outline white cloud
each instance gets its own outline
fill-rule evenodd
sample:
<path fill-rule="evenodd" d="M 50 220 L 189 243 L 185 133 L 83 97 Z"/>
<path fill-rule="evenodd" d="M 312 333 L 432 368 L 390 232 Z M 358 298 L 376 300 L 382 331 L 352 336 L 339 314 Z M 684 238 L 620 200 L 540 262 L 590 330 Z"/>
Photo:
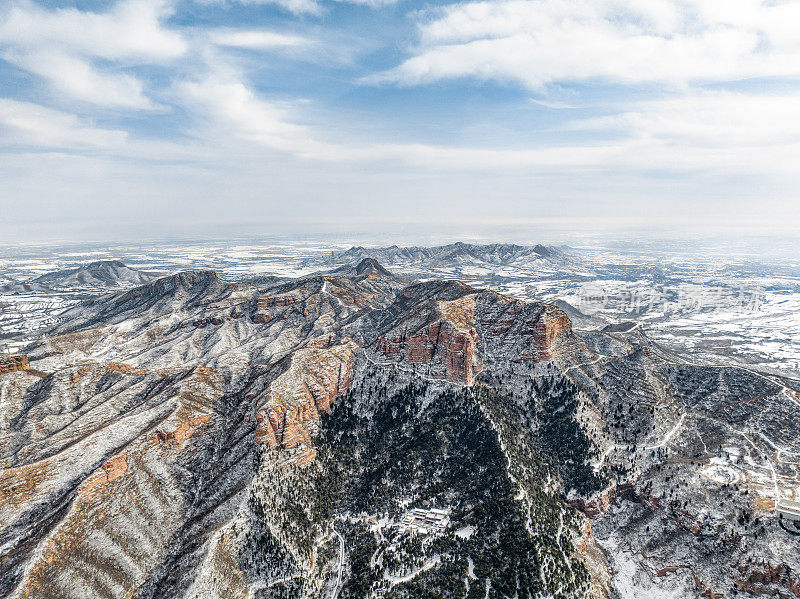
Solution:
<path fill-rule="evenodd" d="M 58 91 L 76 99 L 101 105 L 143 109 L 151 109 L 155 105 L 145 96 L 142 82 L 124 71 L 124 67 L 148 64 L 163 64 L 182 56 L 188 48 L 181 35 L 162 26 L 161 20 L 170 13 L 163 0 L 124 0 L 103 14 L 68 8 L 49 10 L 27 1 L 12 3 L 0 17 L 0 48 L 4 59 L 47 80 Z M 98 58 L 107 62 L 102 67 L 96 65 Z"/>
<path fill-rule="evenodd" d="M 211 32 L 208 37 L 212 43 L 222 46 L 261 50 L 302 47 L 309 44 L 310 40 L 301 36 L 266 30 L 217 29 Z"/>
<path fill-rule="evenodd" d="M 196 113 L 206 117 L 207 134 L 224 139 L 232 137 L 255 142 L 268 148 L 296 154 L 302 153 L 318 143 L 312 140 L 312 133 L 306 128 L 292 123 L 290 111 L 257 97 L 250 89 L 234 76 L 227 74 L 212 74 L 202 80 L 182 82 L 177 88 L 183 102 Z"/>
<path fill-rule="evenodd" d="M 325 9 L 321 3 L 317 0 L 199 0 L 208 4 L 270 4 L 278 6 L 297 15 L 310 15 L 317 16 L 324 13 Z M 399 0 L 335 0 L 335 1 L 344 3 L 355 4 L 375 8 L 379 8 L 395 4 Z"/>
<path fill-rule="evenodd" d="M 269 4 L 275 5 L 296 15 L 318 15 L 322 14 L 323 10 L 322 6 L 315 0 L 199 0 L 207 4 Z"/>
<path fill-rule="evenodd" d="M 143 109 L 152 109 L 155 105 L 144 95 L 142 82 L 128 74 L 100 70 L 84 59 L 66 54 L 44 50 L 22 54 L 7 52 L 2 55 L 7 61 L 44 78 L 58 91 L 71 97 L 103 106 Z"/>
<path fill-rule="evenodd" d="M 215 48 L 220 50 L 233 49 L 241 49 L 259 52 L 269 52 L 296 60 L 319 65 L 356 66 L 357 57 L 374 48 L 367 40 L 353 36 L 344 36 L 324 28 L 314 27 L 298 31 L 286 32 L 263 29 L 250 29 L 220 28 L 203 31 L 199 30 L 196 39 L 201 44 L 208 44 L 203 51 L 204 60 L 213 68 L 217 65 L 237 59 L 244 69 L 246 61 L 240 56 L 234 57 L 214 52 Z M 252 67 L 254 63 L 250 62 L 248 66 Z"/>
<path fill-rule="evenodd" d="M 13 3 L 6 10 L 0 25 L 0 44 L 20 49 L 35 50 L 45 48 L 88 57 L 99 57 L 112 60 L 128 60 L 152 62 L 159 62 L 179 57 L 185 53 L 187 46 L 180 34 L 162 27 L 160 20 L 170 14 L 168 4 L 162 0 L 123 0 L 104 13 L 97 13 L 70 8 L 47 10 L 36 4 L 25 1 Z"/>
<path fill-rule="evenodd" d="M 608 105 L 594 103 L 589 112 L 605 112 L 609 115 L 573 121 L 561 127 L 552 122 L 547 128 L 552 145 L 540 143 L 529 149 L 504 150 L 417 148 L 418 154 L 437 164 L 464 164 L 627 172 L 707 172 L 778 176 L 791 176 L 800 155 L 800 96 L 796 93 L 784 95 L 700 91 L 702 84 L 768 77 L 795 80 L 800 73 L 800 38 L 790 23 L 800 23 L 800 3 L 759 0 L 644 0 L 634 3 L 621 0 L 504 0 L 459 3 L 418 13 L 419 42 L 409 58 L 390 71 L 371 77 L 366 81 L 415 85 L 462 77 L 518 83 L 539 92 L 557 89 L 563 84 L 577 82 L 590 85 L 599 80 L 623 85 L 659 83 L 672 93 L 646 102 L 627 100 L 623 91 Z M 535 101 L 545 107 L 574 107 L 569 103 Z M 575 132 L 581 132 L 581 141 L 567 145 L 558 138 L 576 140 Z M 581 101 L 581 88 L 573 88 L 570 99 Z"/>
<path fill-rule="evenodd" d="M 625 82 L 663 82 L 682 86 L 693 82 L 726 81 L 765 76 L 794 76 L 800 73 L 800 38 L 788 23 L 800 23 L 800 3 L 775 4 L 764 0 L 730 0 L 722 3 L 712 0 L 645 0 L 633 3 L 616 0 L 503 0 L 457 3 L 425 14 L 420 23 L 420 44 L 411 57 L 393 69 L 370 79 L 412 85 L 450 78 L 469 76 L 489 80 L 514 81 L 538 90 L 551 83 L 598 79 Z"/>
<path fill-rule="evenodd" d="M 49 148 L 73 148 L 77 147 L 108 148 L 121 146 L 127 140 L 127 134 L 123 131 L 98 128 L 81 120 L 77 116 L 30 103 L 13 100 L 6 98 L 0 98 L 0 141 L 6 144 L 10 143 L 41 146 Z"/>
<path fill-rule="evenodd" d="M 235 147 L 237 139 L 268 150 L 308 160 L 359 165 L 397 165 L 429 171 L 544 172 L 735 172 L 782 174 L 792 172 L 800 158 L 800 99 L 796 96 L 751 98 L 741 94 L 709 93 L 637 104 L 620 114 L 568 123 L 564 129 L 581 131 L 598 140 L 598 131 L 616 134 L 599 141 L 541 144 L 533 148 L 511 148 L 505 149 L 343 139 L 329 140 L 329 132 L 297 124 L 300 119 L 294 110 L 262 99 L 242 82 L 236 73 L 216 73 L 203 80 L 184 83 L 179 87 L 183 100 L 195 114 L 206 115 L 208 144 Z"/>

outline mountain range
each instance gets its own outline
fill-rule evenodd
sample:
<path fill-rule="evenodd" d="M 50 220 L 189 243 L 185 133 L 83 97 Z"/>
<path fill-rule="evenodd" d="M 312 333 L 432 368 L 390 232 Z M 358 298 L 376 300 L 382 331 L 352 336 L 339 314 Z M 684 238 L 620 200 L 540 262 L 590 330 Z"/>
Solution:
<path fill-rule="evenodd" d="M 102 291 L 118 289 L 140 285 L 155 280 L 161 276 L 157 274 L 129 267 L 119 260 L 105 260 L 92 262 L 71 268 L 50 272 L 28 280 L 21 281 L 10 277 L 0 276 L 0 294 L 14 294 L 47 293 L 57 289 Z"/>
<path fill-rule="evenodd" d="M 480 244 L 458 242 L 446 245 L 426 247 L 422 246 L 408 246 L 402 247 L 395 245 L 385 247 L 369 248 L 355 246 L 343 252 L 333 253 L 324 262 L 330 265 L 355 263 L 366 258 L 372 258 L 384 264 L 393 265 L 403 265 L 424 264 L 426 268 L 432 269 L 473 264 L 510 265 L 540 260 L 558 261 L 563 259 L 569 250 L 568 246 L 545 246 L 540 244 L 533 246 L 524 246 L 513 244 Z"/>
<path fill-rule="evenodd" d="M 738 595 L 800 596 L 799 529 L 775 516 L 775 503 L 781 497 L 794 497 L 800 474 L 800 388 L 795 381 L 738 367 L 692 365 L 655 344 L 634 323 L 574 330 L 568 306 L 523 301 L 454 280 L 415 281 L 392 273 L 374 255 L 296 279 L 255 279 L 228 283 L 214 271 L 187 271 L 149 281 L 150 275 L 129 274 L 118 265 L 109 268 L 129 281 L 140 276 L 149 278 L 137 287 L 95 296 L 71 307 L 20 355 L 0 355 L 0 598 L 726 597 Z M 480 258 L 511 261 L 532 250 L 520 246 L 486 246 Z M 455 243 L 423 259 L 449 261 L 475 257 Z M 447 514 L 447 525 L 425 524 L 423 514 Z M 86 286 L 92 279 L 75 272 L 64 275 Z M 390 250 L 405 260 L 413 248 Z M 403 523 L 422 517 L 411 531 Z"/>

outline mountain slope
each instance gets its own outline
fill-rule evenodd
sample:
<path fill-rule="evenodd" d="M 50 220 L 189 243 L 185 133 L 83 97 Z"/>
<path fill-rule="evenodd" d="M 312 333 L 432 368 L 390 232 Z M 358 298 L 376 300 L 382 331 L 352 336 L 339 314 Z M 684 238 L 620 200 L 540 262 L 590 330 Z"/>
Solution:
<path fill-rule="evenodd" d="M 40 283 L 19 281 L 18 280 L 6 277 L 0 277 L 0 293 L 5 294 L 28 293 L 37 293 L 50 291 L 49 287 Z"/>

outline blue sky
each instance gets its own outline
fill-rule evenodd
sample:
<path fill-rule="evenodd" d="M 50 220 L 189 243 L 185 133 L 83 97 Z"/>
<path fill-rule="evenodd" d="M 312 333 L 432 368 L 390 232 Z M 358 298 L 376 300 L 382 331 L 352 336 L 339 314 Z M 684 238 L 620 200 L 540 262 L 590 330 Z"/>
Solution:
<path fill-rule="evenodd" d="M 800 93 L 799 3 L 757 0 L 502 0 L 438 3 L 397 0 L 122 0 L 118 2 L 10 0 L 0 7 L 0 235 L 24 237 L 131 235 L 218 227 L 220 234 L 240 228 L 271 233 L 328 227 L 378 230 L 401 226 L 462 226 L 477 228 L 574 220 L 584 227 L 624 224 L 792 229 L 800 226 Z"/>

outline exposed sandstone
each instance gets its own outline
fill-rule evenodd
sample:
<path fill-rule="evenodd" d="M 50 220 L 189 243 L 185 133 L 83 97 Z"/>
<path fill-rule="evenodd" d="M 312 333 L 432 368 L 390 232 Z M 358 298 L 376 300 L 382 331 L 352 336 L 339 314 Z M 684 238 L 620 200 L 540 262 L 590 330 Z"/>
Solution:
<path fill-rule="evenodd" d="M 475 351 L 476 344 L 475 331 L 465 332 L 457 330 L 449 321 L 441 320 L 429 325 L 426 329 L 410 336 L 406 336 L 405 332 L 393 337 L 380 338 L 375 349 L 387 357 L 400 356 L 407 362 L 413 364 L 426 364 L 432 362 L 436 356 L 444 365 L 444 378 L 451 382 L 471 384 L 475 376 L 482 368 Z"/>
<path fill-rule="evenodd" d="M 786 564 L 774 564 L 767 562 L 763 563 L 740 563 L 735 566 L 741 576 L 736 583 L 739 590 L 744 591 L 752 595 L 775 595 L 775 587 L 782 588 L 796 597 L 800 597 L 800 578 Z"/>
<path fill-rule="evenodd" d="M 284 453 L 291 463 L 299 465 L 313 459 L 315 454 L 311 437 L 321 412 L 327 412 L 338 395 L 347 391 L 351 382 L 355 343 L 347 338 L 344 343 L 329 347 L 320 342 L 299 350 L 293 354 L 289 368 L 273 382 L 269 389 L 266 402 L 256 415 L 257 423 L 256 435 L 261 441 L 271 448 Z"/>
<path fill-rule="evenodd" d="M 25 370 L 29 369 L 30 367 L 29 361 L 27 356 L 23 354 L 0 354 L 0 375 L 11 372 Z"/>
<path fill-rule="evenodd" d="M 138 376 L 147 374 L 150 372 L 147 369 L 137 368 L 129 364 L 117 362 L 111 362 L 106 365 L 106 369 L 109 371 L 118 372 L 124 374 L 134 375 Z"/>
<path fill-rule="evenodd" d="M 670 574 L 674 574 L 678 571 L 678 567 L 674 566 L 668 566 L 660 569 L 656 572 L 656 577 L 664 577 Z"/>
<path fill-rule="evenodd" d="M 565 314 L 561 314 L 552 318 L 548 318 L 543 322 L 538 322 L 533 325 L 533 337 L 537 351 L 539 351 L 538 360 L 546 360 L 558 356 L 560 352 L 555 348 L 560 335 L 571 330 L 572 326 L 571 322 Z"/>
<path fill-rule="evenodd" d="M 568 503 L 590 518 L 593 518 L 608 510 L 610 506 L 616 503 L 620 500 L 638 501 L 633 483 L 625 483 L 611 486 L 589 501 L 585 501 L 581 499 L 572 500 Z"/>
<path fill-rule="evenodd" d="M 611 587 L 611 574 L 608 562 L 603 551 L 597 543 L 593 535 L 590 521 L 584 520 L 580 536 L 576 544 L 576 551 L 585 564 L 590 580 L 590 599 L 610 599 L 613 595 Z"/>
<path fill-rule="evenodd" d="M 476 375 L 484 369 L 487 361 L 547 361 L 586 346 L 572 333 L 570 319 L 557 307 L 539 303 L 527 303 L 491 292 L 477 292 L 469 287 L 452 285 L 443 292 L 455 295 L 452 299 L 425 302 L 425 290 L 417 286 L 403 291 L 402 301 L 418 302 L 417 309 L 397 326 L 379 337 L 374 347 L 379 354 L 413 364 L 427 365 L 425 375 L 463 384 L 472 384 Z M 442 283 L 438 283 L 429 287 L 439 294 Z"/>

